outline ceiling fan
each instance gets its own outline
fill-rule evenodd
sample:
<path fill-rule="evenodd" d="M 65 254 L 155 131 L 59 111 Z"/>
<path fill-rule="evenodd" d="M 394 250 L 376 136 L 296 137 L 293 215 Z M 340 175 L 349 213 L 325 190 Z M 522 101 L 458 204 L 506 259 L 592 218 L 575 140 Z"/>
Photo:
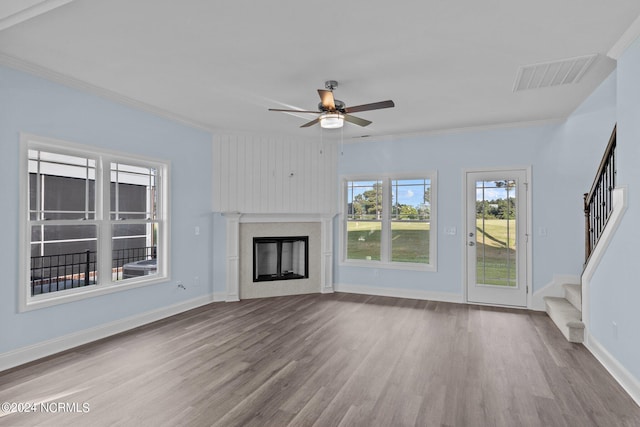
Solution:
<path fill-rule="evenodd" d="M 338 81 L 330 80 L 325 82 L 325 89 L 318 89 L 318 93 L 320 97 L 321 101 L 318 105 L 319 111 L 296 110 L 282 109 L 269 109 L 269 111 L 300 113 L 320 113 L 317 118 L 300 126 L 301 127 L 309 127 L 318 123 L 324 128 L 338 128 L 342 127 L 345 121 L 361 126 L 367 126 L 373 122 L 351 115 L 351 113 L 381 109 L 395 107 L 394 101 L 390 100 L 372 103 L 349 107 L 342 101 L 335 99 L 333 94 L 333 90 L 338 87 Z"/>

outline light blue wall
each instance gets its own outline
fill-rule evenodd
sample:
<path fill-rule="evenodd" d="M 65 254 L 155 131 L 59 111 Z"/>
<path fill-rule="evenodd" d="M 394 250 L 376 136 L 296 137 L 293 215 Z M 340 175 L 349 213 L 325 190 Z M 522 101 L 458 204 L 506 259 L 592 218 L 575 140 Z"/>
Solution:
<path fill-rule="evenodd" d="M 618 123 L 617 138 L 617 176 L 618 184 L 628 187 L 628 208 L 616 233 L 591 281 L 590 296 L 590 331 L 594 338 L 640 382 L 640 277 L 638 273 L 640 230 L 640 200 L 638 196 L 640 183 L 640 38 L 618 59 L 617 72 L 618 85 L 617 92 Z M 617 323 L 617 337 L 614 331 L 613 322 Z"/>
<path fill-rule="evenodd" d="M 2 227 L 0 270 L 4 273 L 0 291 L 0 353 L 15 349 L 186 301 L 212 292 L 211 195 L 212 144 L 210 134 L 12 69 L 0 66 L 0 174 L 2 205 L 0 220 Z M 18 314 L 18 165 L 19 131 L 129 153 L 146 155 L 171 161 L 171 230 L 172 282 L 140 288 Z M 183 280 L 187 291 L 177 291 L 176 280 Z M 193 286 L 194 276 L 200 277 L 200 287 Z M 194 232 L 196 226 L 200 227 L 200 235 L 196 236 Z"/>
<path fill-rule="evenodd" d="M 337 267 L 336 281 L 341 284 L 388 288 L 409 289 L 413 291 L 444 292 L 463 295 L 463 235 L 464 230 L 463 205 L 463 170 L 473 168 L 507 167 L 533 165 L 535 175 L 540 151 L 553 140 L 556 125 L 522 129 L 510 129 L 407 138 L 388 141 L 346 144 L 339 160 L 339 172 L 341 176 L 428 171 L 437 171 L 438 259 L 437 272 L 425 272 L 347 267 L 343 265 Z M 457 236 L 443 234 L 444 227 L 456 226 Z"/>
<path fill-rule="evenodd" d="M 582 268 L 584 245 L 584 219 L 582 211 L 582 194 L 588 190 L 615 122 L 615 75 L 611 77 L 563 124 L 447 134 L 345 144 L 338 169 L 341 176 L 438 170 L 438 272 L 426 272 L 352 267 L 341 265 L 336 256 L 335 281 L 340 284 L 428 292 L 443 292 L 463 295 L 463 203 L 463 173 L 464 169 L 521 166 L 532 166 L 533 225 L 533 290 L 538 290 L 551 282 L 554 274 L 579 274 Z M 443 229 L 455 225 L 457 236 L 444 235 Z M 539 232 L 541 228 L 547 229 L 546 236 Z M 339 242 L 339 232 L 334 236 Z"/>
<path fill-rule="evenodd" d="M 536 225 L 543 223 L 548 230 L 548 237 L 542 237 L 534 228 L 534 272 L 546 271 L 555 273 L 580 274 L 583 268 L 584 258 L 584 229 L 583 194 L 589 191 L 616 121 L 616 76 L 613 72 L 558 129 L 551 144 L 547 145 L 540 153 L 540 168 L 536 169 L 534 196 L 534 220 L 541 218 Z M 544 282 L 535 282 L 537 286 Z"/>

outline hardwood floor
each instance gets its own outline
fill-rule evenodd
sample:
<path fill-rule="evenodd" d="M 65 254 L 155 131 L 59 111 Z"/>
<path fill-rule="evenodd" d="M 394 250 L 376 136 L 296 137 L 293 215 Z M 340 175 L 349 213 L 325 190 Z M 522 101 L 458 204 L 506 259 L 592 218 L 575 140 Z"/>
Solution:
<path fill-rule="evenodd" d="M 544 313 L 414 300 L 346 294 L 314 295 L 215 303 L 0 374 L 0 402 L 30 402 L 77 403 L 76 412 L 0 414 L 0 425 L 159 426 L 259 426 L 640 426 L 640 409 L 582 345 L 568 343 Z"/>

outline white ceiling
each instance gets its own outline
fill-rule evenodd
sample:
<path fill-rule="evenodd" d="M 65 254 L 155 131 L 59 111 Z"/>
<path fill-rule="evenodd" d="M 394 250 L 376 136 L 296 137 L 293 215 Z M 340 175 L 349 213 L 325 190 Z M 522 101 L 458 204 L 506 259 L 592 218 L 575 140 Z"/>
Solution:
<path fill-rule="evenodd" d="M 336 98 L 353 105 L 393 99 L 397 106 L 391 109 L 354 114 L 374 122 L 366 128 L 345 124 L 344 137 L 395 135 L 565 119 L 615 67 L 615 61 L 606 55 L 640 14 L 640 0 L 409 0 L 405 1 L 355 0 L 332 2 L 297 0 L 248 1 L 174 0 L 33 0 L 21 2 L 10 0 L 0 8 L 0 59 L 6 63 L 65 76 L 82 85 L 215 131 L 307 136 L 320 135 L 320 127 L 298 128 L 316 116 L 267 112 L 268 108 L 294 108 L 315 110 L 319 100 L 316 90 L 324 87 L 324 80 L 337 79 Z M 519 67 L 592 54 L 599 55 L 577 84 L 513 92 Z M 341 132 L 325 130 L 324 135 L 330 137 Z"/>

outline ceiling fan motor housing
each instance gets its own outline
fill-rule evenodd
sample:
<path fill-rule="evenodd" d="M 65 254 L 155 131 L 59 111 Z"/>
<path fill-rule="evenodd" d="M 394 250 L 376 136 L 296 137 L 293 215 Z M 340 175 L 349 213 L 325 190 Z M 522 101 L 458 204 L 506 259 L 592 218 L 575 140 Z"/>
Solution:
<path fill-rule="evenodd" d="M 344 109 L 346 108 L 346 104 L 342 101 L 335 99 L 334 100 L 335 110 L 330 110 L 333 111 L 338 111 L 344 113 Z M 323 105 L 321 101 L 318 105 L 318 109 L 323 112 L 324 112 L 331 111 Z"/>

